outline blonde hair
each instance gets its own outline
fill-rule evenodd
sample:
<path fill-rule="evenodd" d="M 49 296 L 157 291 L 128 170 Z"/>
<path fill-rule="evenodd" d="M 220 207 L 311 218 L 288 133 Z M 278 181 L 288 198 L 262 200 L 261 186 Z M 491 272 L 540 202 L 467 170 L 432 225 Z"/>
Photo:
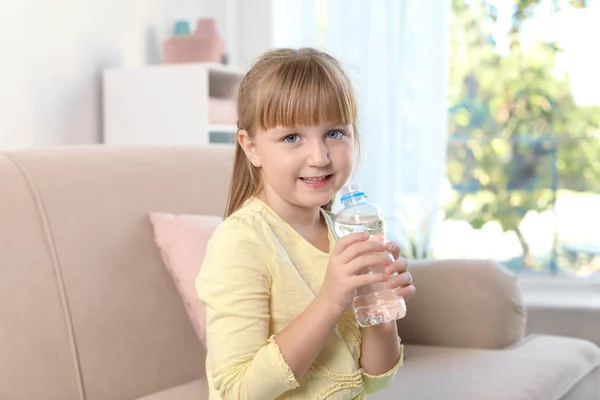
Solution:
<path fill-rule="evenodd" d="M 354 124 L 356 146 L 358 146 L 356 125 L 357 117 L 357 105 L 355 95 L 348 77 L 337 60 L 326 53 L 310 48 L 295 49 L 279 49 L 271 50 L 260 56 L 238 85 L 236 100 L 237 108 L 237 128 L 248 132 L 251 138 L 258 128 L 265 130 L 279 126 L 291 127 L 296 126 L 312 126 L 325 123 L 344 124 Z M 229 216 L 241 207 L 246 200 L 260 193 L 262 186 L 259 168 L 252 165 L 238 142 L 235 149 L 233 173 L 228 197 L 225 217 Z M 330 200 L 323 208 L 330 210 L 334 199 Z"/>

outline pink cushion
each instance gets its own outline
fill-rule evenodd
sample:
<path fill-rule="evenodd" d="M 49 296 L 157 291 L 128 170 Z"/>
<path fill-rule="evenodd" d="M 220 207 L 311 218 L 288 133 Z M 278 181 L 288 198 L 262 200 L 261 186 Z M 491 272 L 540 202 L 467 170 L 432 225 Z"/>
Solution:
<path fill-rule="evenodd" d="M 198 274 L 205 254 L 207 242 L 222 219 L 221 217 L 204 215 L 177 215 L 165 213 L 151 213 L 149 217 L 153 227 L 155 241 L 161 253 L 161 257 L 175 284 L 182 298 L 188 315 L 201 342 L 205 346 L 205 307 L 198 297 L 195 288 L 195 280 Z"/>

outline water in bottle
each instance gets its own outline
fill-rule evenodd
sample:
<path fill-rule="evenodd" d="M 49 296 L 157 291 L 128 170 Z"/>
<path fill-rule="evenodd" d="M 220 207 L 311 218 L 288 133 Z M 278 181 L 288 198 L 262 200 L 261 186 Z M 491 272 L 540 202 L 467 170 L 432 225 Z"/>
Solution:
<path fill-rule="evenodd" d="M 371 236 L 370 240 L 386 241 L 385 220 L 381 208 L 375 204 L 367 202 L 365 194 L 360 184 L 354 184 L 343 187 L 341 193 L 341 201 L 344 208 L 336 214 L 334 224 L 336 236 L 340 237 L 357 232 L 368 232 Z M 361 327 L 366 327 L 403 318 L 406 314 L 406 307 L 404 299 L 388 287 L 386 282 L 381 282 L 364 286 L 358 289 L 353 300 L 353 307 L 357 322 Z M 368 273 L 382 272 L 386 267 L 373 267 L 364 272 Z"/>

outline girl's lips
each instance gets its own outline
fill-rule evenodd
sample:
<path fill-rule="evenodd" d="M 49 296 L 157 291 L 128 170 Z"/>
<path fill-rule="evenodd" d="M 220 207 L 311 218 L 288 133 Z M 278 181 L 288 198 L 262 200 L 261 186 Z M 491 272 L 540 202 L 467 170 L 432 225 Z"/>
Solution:
<path fill-rule="evenodd" d="M 330 182 L 333 175 L 329 174 L 322 177 L 309 177 L 299 178 L 303 183 L 309 187 L 314 188 L 320 188 L 324 187 Z"/>

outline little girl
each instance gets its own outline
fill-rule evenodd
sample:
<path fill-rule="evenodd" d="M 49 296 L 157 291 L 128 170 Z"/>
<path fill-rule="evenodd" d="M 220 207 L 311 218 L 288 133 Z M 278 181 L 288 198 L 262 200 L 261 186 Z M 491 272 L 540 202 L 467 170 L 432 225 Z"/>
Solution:
<path fill-rule="evenodd" d="M 207 372 L 211 400 L 222 399 L 360 399 L 389 385 L 402 362 L 402 350 L 395 322 L 360 329 L 354 318 L 351 306 L 355 290 L 364 285 L 387 281 L 389 286 L 406 299 L 415 292 L 405 259 L 400 258 L 397 245 L 368 240 L 368 234 L 350 234 L 337 241 L 332 233 L 330 209 L 336 194 L 351 176 L 357 146 L 357 104 L 349 79 L 335 59 L 325 53 L 306 48 L 272 50 L 261 56 L 241 81 L 237 95 L 238 134 L 233 173 L 225 219 L 212 236 L 196 284 L 199 297 L 206 304 Z M 385 266 L 385 274 L 365 274 L 366 267 Z M 391 251 L 397 261 L 392 262 L 383 250 Z"/>

